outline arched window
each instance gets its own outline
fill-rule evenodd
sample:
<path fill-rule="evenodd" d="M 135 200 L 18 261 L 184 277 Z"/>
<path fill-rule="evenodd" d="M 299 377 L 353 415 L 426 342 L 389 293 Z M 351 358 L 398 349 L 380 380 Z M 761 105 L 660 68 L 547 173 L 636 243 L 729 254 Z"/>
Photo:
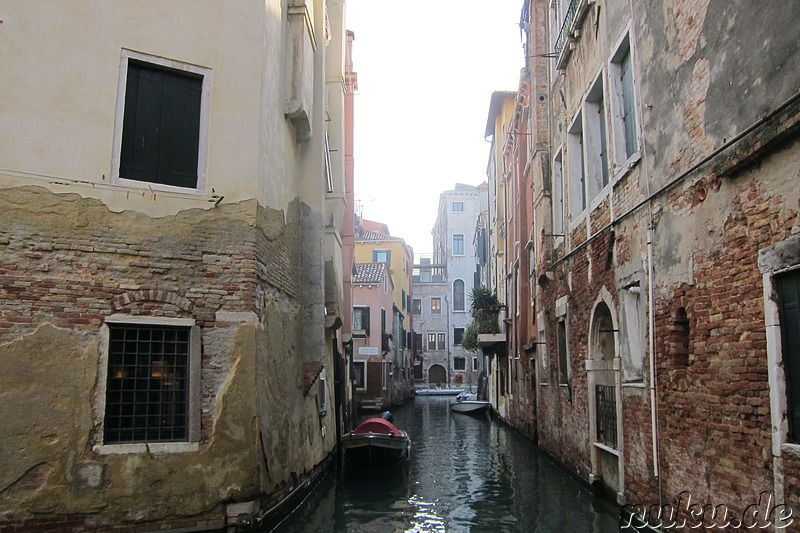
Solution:
<path fill-rule="evenodd" d="M 453 284 L 453 311 L 465 311 L 465 285 L 463 280 L 456 280 Z"/>

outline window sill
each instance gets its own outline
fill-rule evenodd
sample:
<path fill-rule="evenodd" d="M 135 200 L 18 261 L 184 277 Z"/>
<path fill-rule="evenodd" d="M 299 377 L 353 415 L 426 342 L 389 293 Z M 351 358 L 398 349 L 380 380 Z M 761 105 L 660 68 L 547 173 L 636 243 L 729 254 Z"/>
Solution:
<path fill-rule="evenodd" d="M 613 178 L 611 183 L 615 186 L 618 181 L 622 179 L 632 170 L 637 166 L 641 159 L 641 150 L 639 150 L 634 153 L 623 163 L 612 170 Z"/>
<path fill-rule="evenodd" d="M 791 457 L 796 459 L 800 459 L 800 444 L 788 443 L 783 443 L 781 446 L 781 455 L 787 455 Z"/>
<path fill-rule="evenodd" d="M 594 442 L 593 445 L 598 448 L 618 457 L 620 456 L 620 452 L 606 445 L 599 442 Z"/>
<path fill-rule="evenodd" d="M 174 442 L 169 443 L 141 443 L 119 444 L 111 444 L 97 445 L 93 447 L 93 451 L 101 455 L 140 454 L 149 453 L 183 453 L 198 452 L 200 448 L 199 442 Z"/>

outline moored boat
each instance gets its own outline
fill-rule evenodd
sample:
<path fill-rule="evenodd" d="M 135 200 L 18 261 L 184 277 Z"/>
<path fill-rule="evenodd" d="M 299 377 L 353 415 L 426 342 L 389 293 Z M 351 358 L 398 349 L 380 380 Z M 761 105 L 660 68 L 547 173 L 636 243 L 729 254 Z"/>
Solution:
<path fill-rule="evenodd" d="M 379 417 L 372 417 L 365 420 L 352 431 L 342 437 L 341 442 L 348 464 L 356 466 L 371 466 L 404 462 L 409 457 L 411 444 L 408 434 L 393 424 L 391 413 L 385 412 Z"/>
<path fill-rule="evenodd" d="M 491 404 L 489 401 L 482 400 L 478 400 L 476 394 L 470 394 L 465 392 L 457 396 L 455 402 L 451 403 L 450 406 L 451 411 L 466 414 L 480 414 L 486 412 Z"/>

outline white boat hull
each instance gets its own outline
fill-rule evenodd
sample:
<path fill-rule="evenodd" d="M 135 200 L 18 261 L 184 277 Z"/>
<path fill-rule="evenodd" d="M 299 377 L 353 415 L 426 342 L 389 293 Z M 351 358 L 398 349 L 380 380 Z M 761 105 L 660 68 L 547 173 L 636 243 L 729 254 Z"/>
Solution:
<path fill-rule="evenodd" d="M 458 402 L 452 403 L 450 407 L 453 412 L 468 414 L 479 414 L 487 411 L 491 404 L 487 401 L 471 400 L 466 400 Z"/>

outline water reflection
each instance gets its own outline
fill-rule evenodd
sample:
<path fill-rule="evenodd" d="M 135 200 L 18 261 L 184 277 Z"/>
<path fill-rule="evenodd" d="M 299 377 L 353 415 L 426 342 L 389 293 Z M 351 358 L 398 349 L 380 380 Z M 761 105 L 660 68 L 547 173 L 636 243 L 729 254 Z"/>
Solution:
<path fill-rule="evenodd" d="M 601 533 L 618 531 L 619 516 L 617 506 L 595 497 L 519 435 L 488 418 L 454 414 L 449 411 L 450 397 L 419 397 L 394 412 L 396 425 L 407 430 L 412 440 L 411 458 L 404 466 L 373 471 L 355 470 L 346 465 L 341 475 L 328 478 L 302 507 L 275 531 L 282 532 L 347 532 L 360 533 L 413 532 L 417 533 L 482 531 L 503 532 L 586 532 Z"/>

